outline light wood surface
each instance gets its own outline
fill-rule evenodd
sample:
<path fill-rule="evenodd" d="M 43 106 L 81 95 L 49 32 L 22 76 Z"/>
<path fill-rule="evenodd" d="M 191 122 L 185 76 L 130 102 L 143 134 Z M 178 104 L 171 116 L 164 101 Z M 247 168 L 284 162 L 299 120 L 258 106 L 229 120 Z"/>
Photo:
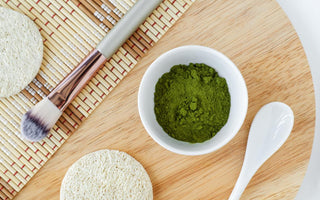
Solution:
<path fill-rule="evenodd" d="M 315 111 L 314 96 L 311 76 L 307 61 L 300 42 L 291 24 L 275 0 L 262 1 L 258 0 L 230 1 L 220 0 L 214 1 L 198 0 L 141 61 L 82 125 L 35 176 L 18 195 L 15 199 L 59 199 L 59 191 L 61 182 L 69 166 L 83 155 L 101 149 L 116 149 L 127 152 L 141 162 L 149 174 L 153 183 L 154 191 L 154 199 L 213 199 L 222 200 L 228 198 L 239 174 L 243 160 L 249 128 L 254 116 L 261 106 L 272 101 L 281 101 L 291 106 L 295 115 L 295 123 L 293 131 L 287 141 L 279 151 L 261 167 L 248 186 L 241 199 L 294 199 L 304 176 L 307 166 L 311 150 L 314 128 Z M 196 44 L 211 47 L 224 53 L 238 66 L 244 77 L 247 85 L 249 97 L 249 104 L 247 116 L 242 128 L 232 141 L 218 151 L 203 156 L 183 156 L 172 153 L 164 149 L 152 140 L 144 129 L 139 117 L 137 106 L 137 96 L 139 84 L 146 69 L 159 55 L 173 48 L 189 44 Z"/>

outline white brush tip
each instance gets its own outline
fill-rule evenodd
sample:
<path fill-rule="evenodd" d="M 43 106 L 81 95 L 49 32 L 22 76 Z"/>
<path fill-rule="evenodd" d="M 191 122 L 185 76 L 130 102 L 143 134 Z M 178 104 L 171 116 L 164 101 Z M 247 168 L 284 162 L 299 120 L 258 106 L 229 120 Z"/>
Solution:
<path fill-rule="evenodd" d="M 36 142 L 42 140 L 47 135 L 50 130 L 54 125 L 62 114 L 62 111 L 57 108 L 48 98 L 45 98 L 37 104 L 25 114 L 23 115 L 21 125 L 21 133 L 23 138 L 27 140 L 32 142 Z"/>

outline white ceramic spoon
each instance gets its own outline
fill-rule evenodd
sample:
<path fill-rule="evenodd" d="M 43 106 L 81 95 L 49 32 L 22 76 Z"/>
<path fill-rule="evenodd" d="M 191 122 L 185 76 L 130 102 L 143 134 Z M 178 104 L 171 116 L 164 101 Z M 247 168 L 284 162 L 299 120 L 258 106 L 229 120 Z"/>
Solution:
<path fill-rule="evenodd" d="M 243 165 L 238 179 L 236 184 L 228 200 L 239 200 L 241 195 L 245 189 L 247 185 L 253 176 L 263 163 L 277 151 L 283 144 L 289 136 L 293 126 L 294 120 L 294 116 L 292 111 L 290 107 L 283 103 L 277 102 L 272 102 L 264 106 L 259 110 L 254 119 L 251 126 L 248 139 L 246 152 Z"/>

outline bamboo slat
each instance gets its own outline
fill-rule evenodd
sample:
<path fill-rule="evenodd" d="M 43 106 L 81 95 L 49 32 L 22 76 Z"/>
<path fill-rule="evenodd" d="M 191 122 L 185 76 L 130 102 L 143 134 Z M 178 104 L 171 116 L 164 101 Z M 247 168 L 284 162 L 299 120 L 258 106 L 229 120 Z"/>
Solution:
<path fill-rule="evenodd" d="M 118 51 L 108 61 L 68 107 L 46 138 L 39 142 L 31 143 L 24 140 L 20 135 L 20 123 L 22 115 L 35 104 L 48 95 L 53 88 L 83 59 L 134 4 L 135 0 L 58 0 L 54 1 L 44 0 L 25 1 L 13 0 L 1 0 L 0 5 L 25 14 L 36 23 L 43 38 L 44 48 L 44 55 L 43 62 L 38 75 L 25 89 L 18 94 L 8 98 L 0 98 L 0 199 L 12 199 L 67 139 L 76 129 L 117 85 L 173 24 L 192 4 L 192 0 L 164 0 L 160 6 L 154 11 Z"/>

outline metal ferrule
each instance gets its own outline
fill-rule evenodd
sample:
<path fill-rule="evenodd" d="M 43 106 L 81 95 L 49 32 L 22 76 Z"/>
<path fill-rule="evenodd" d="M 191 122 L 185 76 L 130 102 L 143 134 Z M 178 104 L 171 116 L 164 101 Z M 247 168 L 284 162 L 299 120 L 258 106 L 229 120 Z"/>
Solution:
<path fill-rule="evenodd" d="M 48 95 L 48 99 L 54 104 L 62 111 L 65 109 L 78 94 L 81 90 L 96 73 L 100 68 L 107 60 L 97 49 L 93 49 L 89 54 L 65 79 L 57 85 L 55 89 Z"/>

